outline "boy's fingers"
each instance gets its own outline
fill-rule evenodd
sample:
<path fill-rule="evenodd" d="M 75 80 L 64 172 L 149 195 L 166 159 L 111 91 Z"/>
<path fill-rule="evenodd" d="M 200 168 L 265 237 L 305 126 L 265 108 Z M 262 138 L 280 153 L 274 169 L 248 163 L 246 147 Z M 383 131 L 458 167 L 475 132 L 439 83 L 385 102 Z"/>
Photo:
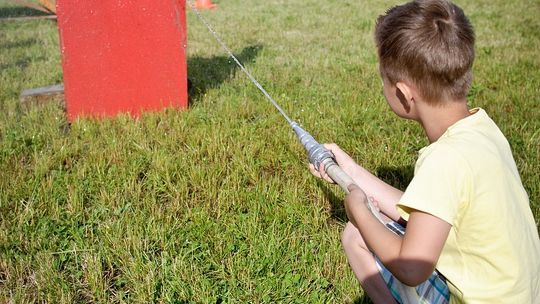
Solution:
<path fill-rule="evenodd" d="M 348 185 L 347 189 L 348 189 L 349 192 L 352 192 L 356 190 L 361 190 L 361 188 L 357 186 L 357 185 L 353 183 L 353 184 Z"/>
<path fill-rule="evenodd" d="M 327 176 L 325 170 L 324 166 L 322 163 L 320 166 L 317 170 L 313 164 L 309 163 L 309 167 L 312 172 L 316 172 L 318 173 L 317 176 L 322 177 Z"/>
<path fill-rule="evenodd" d="M 336 145 L 338 144 L 332 143 L 326 143 L 322 145 L 327 149 L 332 151 L 339 150 L 338 146 Z"/>
<path fill-rule="evenodd" d="M 321 177 L 321 176 L 320 172 L 317 171 L 314 166 L 310 163 L 309 164 L 309 169 L 311 173 L 317 177 Z"/>
<path fill-rule="evenodd" d="M 323 164 L 321 164 L 319 170 L 321 177 L 323 178 L 330 183 L 334 183 L 334 182 L 330 176 L 329 176 L 325 170 L 325 168 Z"/>
<path fill-rule="evenodd" d="M 315 176 L 323 179 L 330 183 L 335 183 L 326 173 L 322 164 L 318 171 L 316 170 L 313 164 L 310 163 L 309 165 L 309 169 L 312 174 L 313 175 Z"/>
<path fill-rule="evenodd" d="M 336 154 L 339 155 L 341 155 L 345 153 L 337 144 L 333 143 L 327 143 L 322 145 L 327 149 L 331 151 L 330 152 L 336 156 Z"/>

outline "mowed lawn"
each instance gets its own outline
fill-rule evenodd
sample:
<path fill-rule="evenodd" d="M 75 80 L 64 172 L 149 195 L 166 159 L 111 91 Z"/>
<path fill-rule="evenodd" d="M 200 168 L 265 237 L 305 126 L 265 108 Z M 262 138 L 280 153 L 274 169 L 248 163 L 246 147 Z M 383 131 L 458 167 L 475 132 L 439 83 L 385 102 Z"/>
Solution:
<path fill-rule="evenodd" d="M 0 302 L 5 303 L 275 303 L 369 303 L 347 265 L 340 243 L 340 234 L 347 220 L 342 205 L 343 194 L 338 187 L 320 182 L 308 173 L 306 154 L 281 116 L 228 57 L 190 10 L 188 14 L 188 74 L 193 83 L 190 110 L 149 113 L 136 121 L 127 116 L 101 120 L 83 119 L 68 125 L 60 98 L 51 98 L 40 104 L 22 106 L 19 99 L 20 90 L 63 83 L 58 33 L 54 20 L 0 21 Z M 400 120 L 389 110 L 382 96 L 373 39 L 374 19 L 399 1 L 289 1 L 277 0 L 257 1 L 221 0 L 216 10 L 202 12 L 240 59 L 285 110 L 322 142 L 336 142 L 365 167 L 402 190 L 410 180 L 418 150 L 428 143 L 417 124 Z M 483 107 L 496 121 L 509 140 L 538 225 L 540 217 L 540 1 L 459 1 L 475 27 L 477 38 L 477 59 L 474 67 L 475 81 L 469 97 L 471 107 Z M 34 15 L 38 13 L 0 0 L 0 17 Z"/>

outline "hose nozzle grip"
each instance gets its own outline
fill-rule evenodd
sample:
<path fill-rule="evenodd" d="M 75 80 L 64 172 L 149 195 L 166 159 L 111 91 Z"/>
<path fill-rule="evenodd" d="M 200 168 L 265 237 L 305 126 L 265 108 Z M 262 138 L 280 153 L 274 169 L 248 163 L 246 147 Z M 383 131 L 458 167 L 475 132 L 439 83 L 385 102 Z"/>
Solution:
<path fill-rule="evenodd" d="M 296 122 L 292 122 L 291 126 L 296 134 L 301 143 L 307 151 L 310 163 L 313 164 L 316 170 L 319 170 L 320 166 L 325 160 L 329 158 L 335 161 L 333 153 L 322 145 L 317 142 L 310 134 L 299 126 Z"/>

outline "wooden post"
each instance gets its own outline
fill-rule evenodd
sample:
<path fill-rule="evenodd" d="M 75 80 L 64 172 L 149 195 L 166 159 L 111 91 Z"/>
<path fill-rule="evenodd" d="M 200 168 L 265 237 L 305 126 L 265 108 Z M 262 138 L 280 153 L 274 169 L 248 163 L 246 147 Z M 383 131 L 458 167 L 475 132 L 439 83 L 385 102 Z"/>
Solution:
<path fill-rule="evenodd" d="M 186 48 L 187 44 L 185 9 L 185 2 L 181 0 L 164 1 L 146 0 L 117 0 L 113 1 L 91 0 L 57 0 L 57 13 L 60 36 L 66 107 L 69 122 L 80 116 L 91 116 L 95 117 L 112 116 L 118 113 L 129 113 L 136 117 L 144 111 L 156 111 L 168 107 L 184 108 L 188 106 L 187 87 Z"/>

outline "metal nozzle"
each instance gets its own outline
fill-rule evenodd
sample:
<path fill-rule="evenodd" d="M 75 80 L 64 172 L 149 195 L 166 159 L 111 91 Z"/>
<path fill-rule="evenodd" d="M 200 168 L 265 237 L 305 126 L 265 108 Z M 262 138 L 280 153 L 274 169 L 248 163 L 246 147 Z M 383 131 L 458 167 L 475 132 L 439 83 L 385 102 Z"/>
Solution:
<path fill-rule="evenodd" d="M 326 149 L 323 145 L 318 143 L 309 133 L 300 127 L 297 123 L 293 121 L 290 125 L 296 134 L 301 143 L 307 151 L 310 163 L 314 165 L 316 170 L 319 170 L 320 166 L 325 160 L 329 158 L 334 159 L 334 155 L 332 154 L 330 150 Z"/>

